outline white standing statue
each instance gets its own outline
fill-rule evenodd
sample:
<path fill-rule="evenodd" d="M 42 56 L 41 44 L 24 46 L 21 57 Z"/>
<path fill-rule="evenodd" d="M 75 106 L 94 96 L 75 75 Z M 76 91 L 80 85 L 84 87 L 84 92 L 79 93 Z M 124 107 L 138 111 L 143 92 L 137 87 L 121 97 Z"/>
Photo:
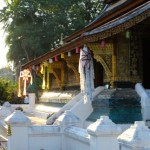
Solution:
<path fill-rule="evenodd" d="M 79 66 L 80 80 L 80 84 L 81 92 L 84 93 L 84 101 L 85 103 L 90 102 L 93 100 L 93 94 L 95 90 L 94 85 L 94 74 L 93 59 L 91 53 L 89 49 L 85 44 L 84 46 L 80 53 Z"/>

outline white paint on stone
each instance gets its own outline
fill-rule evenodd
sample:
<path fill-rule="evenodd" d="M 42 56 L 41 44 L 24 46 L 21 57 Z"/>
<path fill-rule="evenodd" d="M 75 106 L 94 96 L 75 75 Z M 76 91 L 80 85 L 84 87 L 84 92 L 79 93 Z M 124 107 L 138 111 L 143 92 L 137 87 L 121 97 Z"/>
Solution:
<path fill-rule="evenodd" d="M 118 143 L 117 138 L 121 132 L 121 129 L 115 124 L 110 120 L 108 116 L 101 116 L 100 119 L 99 119 L 94 123 L 90 125 L 87 129 L 87 130 L 90 135 L 90 150 L 95 150 L 99 149 L 106 150 L 119 150 L 119 146 Z"/>
<path fill-rule="evenodd" d="M 69 136 L 78 140 L 85 142 L 89 142 L 90 137 L 86 129 L 84 129 L 77 127 L 72 126 L 65 129 L 65 135 Z"/>
<path fill-rule="evenodd" d="M 0 113 L 0 119 L 3 118 L 5 118 L 11 114 L 12 112 L 10 108 L 2 107 L 1 106 Z"/>
<path fill-rule="evenodd" d="M 29 129 L 29 134 L 32 134 L 37 135 L 35 134 L 41 135 L 42 133 L 43 136 L 49 134 L 59 133 L 60 131 L 60 127 L 55 125 L 51 126 L 44 125 L 46 126 L 30 126 Z"/>
<path fill-rule="evenodd" d="M 119 143 L 121 148 L 124 149 L 130 150 L 137 149 L 139 150 L 150 148 L 150 128 L 149 130 L 147 126 L 145 126 L 145 122 L 143 121 L 136 121 L 133 126 L 132 124 L 131 127 L 121 134 L 118 138 Z"/>
<path fill-rule="evenodd" d="M 108 135 L 112 134 L 110 135 L 116 134 L 114 135 L 121 133 L 121 128 L 120 128 L 114 123 L 110 120 L 108 116 L 101 116 L 100 119 L 99 119 L 94 123 L 88 126 L 87 131 L 88 129 L 88 132 L 92 135 L 99 136 L 110 134 Z"/>
<path fill-rule="evenodd" d="M 137 83 L 135 86 L 135 89 L 138 94 L 141 98 L 141 102 L 142 112 L 142 116 L 144 121 L 148 121 L 146 120 L 150 121 L 150 96 L 149 95 L 144 88 L 141 83 Z"/>
<path fill-rule="evenodd" d="M 14 112 L 5 119 L 6 124 L 9 124 L 13 125 L 14 124 L 19 124 L 17 125 L 21 124 L 25 124 L 23 125 L 30 124 L 31 123 L 30 119 L 26 116 L 23 114 L 24 113 L 19 110 L 15 110 Z"/>
<path fill-rule="evenodd" d="M 68 126 L 72 125 L 79 126 L 80 124 L 80 119 L 70 111 L 68 110 L 64 112 L 54 123 L 56 125 Z"/>

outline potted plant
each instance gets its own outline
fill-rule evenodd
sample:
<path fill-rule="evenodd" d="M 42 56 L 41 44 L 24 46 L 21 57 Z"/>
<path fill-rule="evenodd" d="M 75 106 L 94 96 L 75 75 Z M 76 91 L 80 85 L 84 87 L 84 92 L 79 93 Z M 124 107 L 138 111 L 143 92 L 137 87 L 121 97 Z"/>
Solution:
<path fill-rule="evenodd" d="M 36 93 L 36 86 L 33 82 L 33 84 L 30 83 L 28 86 L 27 91 L 29 93 Z"/>
<path fill-rule="evenodd" d="M 36 88 L 36 84 L 34 83 L 31 84 L 29 84 L 27 89 L 29 101 L 29 110 L 32 111 L 33 111 L 33 110 L 35 106 L 35 99 L 36 95 L 35 97 L 37 89 Z"/>

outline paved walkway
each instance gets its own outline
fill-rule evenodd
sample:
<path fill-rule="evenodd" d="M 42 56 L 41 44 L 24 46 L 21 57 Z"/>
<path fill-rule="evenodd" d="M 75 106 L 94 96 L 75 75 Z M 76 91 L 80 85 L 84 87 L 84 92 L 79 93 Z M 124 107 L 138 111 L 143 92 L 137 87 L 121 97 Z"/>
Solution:
<path fill-rule="evenodd" d="M 30 115 L 27 115 L 27 117 L 32 121 L 30 122 L 34 125 L 46 125 L 46 119 L 41 118 Z"/>
<path fill-rule="evenodd" d="M 54 103 L 47 103 L 47 105 L 45 104 L 46 105 L 42 104 L 36 104 L 35 109 L 33 114 L 31 113 L 32 114 L 28 113 L 23 113 L 32 121 L 30 122 L 34 125 L 46 125 L 47 117 L 47 116 L 56 112 L 59 111 L 64 104 L 57 104 L 57 105 Z"/>

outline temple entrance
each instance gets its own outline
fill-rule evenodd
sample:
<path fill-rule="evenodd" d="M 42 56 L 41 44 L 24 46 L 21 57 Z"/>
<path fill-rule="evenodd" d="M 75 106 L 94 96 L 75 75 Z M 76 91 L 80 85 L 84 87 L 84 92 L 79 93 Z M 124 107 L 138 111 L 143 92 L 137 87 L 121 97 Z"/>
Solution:
<path fill-rule="evenodd" d="M 102 86 L 103 84 L 103 68 L 101 64 L 102 63 L 97 62 L 94 58 L 94 71 L 95 75 L 94 84 L 95 88 L 99 86 Z"/>
<path fill-rule="evenodd" d="M 150 70 L 149 72 L 150 66 L 150 43 L 149 45 L 150 41 L 150 38 L 143 38 L 142 42 L 143 44 L 143 84 L 144 88 L 149 89 L 150 89 Z"/>

